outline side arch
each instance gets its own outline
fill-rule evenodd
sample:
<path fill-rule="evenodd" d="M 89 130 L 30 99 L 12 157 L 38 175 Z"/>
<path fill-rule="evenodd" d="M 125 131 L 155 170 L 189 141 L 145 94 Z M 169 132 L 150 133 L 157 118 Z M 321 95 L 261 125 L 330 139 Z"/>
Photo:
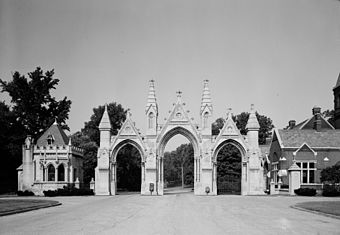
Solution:
<path fill-rule="evenodd" d="M 144 151 L 141 145 L 139 144 L 135 141 L 131 139 L 126 139 L 113 146 L 110 157 L 110 161 L 113 163 L 117 163 L 116 162 L 117 155 L 122 148 L 127 145 L 131 145 L 137 149 L 139 153 L 141 158 L 141 162 L 144 163 L 145 158 L 144 155 Z"/>
<path fill-rule="evenodd" d="M 236 147 L 240 152 L 242 156 L 242 162 L 243 162 L 245 157 L 247 153 L 247 151 L 243 145 L 239 141 L 232 139 L 225 139 L 214 148 L 213 151 L 212 161 L 215 163 L 216 163 L 217 157 L 219 152 L 222 148 L 228 144 L 230 144 Z"/>

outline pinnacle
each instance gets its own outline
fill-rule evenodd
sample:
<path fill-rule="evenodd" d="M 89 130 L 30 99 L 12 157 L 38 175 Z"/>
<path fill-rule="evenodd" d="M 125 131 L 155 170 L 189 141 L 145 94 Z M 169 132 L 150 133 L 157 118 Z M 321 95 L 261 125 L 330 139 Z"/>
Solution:
<path fill-rule="evenodd" d="M 208 84 L 209 80 L 204 80 L 204 84 L 202 96 L 201 103 L 201 108 L 200 112 L 202 113 L 203 112 L 205 107 L 208 106 L 208 107 L 212 112 L 212 104 L 210 90 Z"/>
<path fill-rule="evenodd" d="M 155 82 L 154 80 L 150 80 L 149 83 L 149 90 L 147 100 L 146 111 L 146 113 L 151 106 L 155 107 L 156 111 L 157 109 L 157 102 L 156 98 L 154 82 Z"/>
<path fill-rule="evenodd" d="M 258 130 L 260 127 L 259 123 L 257 119 L 255 110 L 254 105 L 255 104 L 251 104 L 250 114 L 249 117 L 246 127 L 248 129 Z"/>

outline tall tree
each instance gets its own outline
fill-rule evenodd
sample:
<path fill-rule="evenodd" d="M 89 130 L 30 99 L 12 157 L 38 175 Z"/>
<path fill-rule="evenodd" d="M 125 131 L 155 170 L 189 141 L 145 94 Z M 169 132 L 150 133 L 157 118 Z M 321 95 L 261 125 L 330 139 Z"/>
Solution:
<path fill-rule="evenodd" d="M 260 126 L 259 135 L 259 144 L 266 144 L 266 138 L 270 136 L 270 132 L 274 127 L 272 120 L 268 117 L 264 115 L 261 115 L 256 112 L 256 116 L 258 120 Z M 245 112 L 242 112 L 242 113 L 232 117 L 236 124 L 242 135 L 246 135 L 247 131 L 246 132 L 246 127 L 249 117 L 249 113 Z M 212 125 L 212 134 L 214 135 L 218 135 L 220 131 L 223 127 L 225 121 L 226 120 L 222 118 L 218 118 Z"/>
<path fill-rule="evenodd" d="M 83 166 L 84 174 L 84 182 L 88 183 L 94 176 L 94 170 L 97 164 L 97 151 L 99 146 L 100 136 L 99 126 L 104 110 L 104 105 L 93 108 L 93 113 L 91 116 L 89 121 L 85 123 L 84 128 L 72 135 L 72 143 L 76 146 L 81 147 L 84 151 L 84 162 Z M 108 104 L 108 112 L 112 128 L 111 133 L 115 136 L 126 118 L 126 112 L 121 105 L 116 103 L 117 102 L 113 102 Z"/>
<path fill-rule="evenodd" d="M 0 150 L 1 154 L 0 179 L 0 191 L 4 192 L 9 191 L 17 190 L 17 175 L 16 168 L 22 163 L 22 145 L 26 136 L 30 134 L 36 139 L 45 129 L 51 125 L 56 118 L 59 123 L 62 123 L 63 128 L 69 129 L 65 122 L 68 117 L 70 109 L 71 101 L 66 98 L 58 101 L 50 94 L 51 90 L 56 89 L 60 79 L 54 79 L 54 70 L 43 72 L 39 67 L 34 71 L 28 74 L 28 78 L 16 71 L 12 76 L 12 80 L 7 82 L 0 78 L 0 86 L 1 92 L 7 92 L 11 99 L 11 108 L 3 102 L 0 102 Z"/>
<path fill-rule="evenodd" d="M 29 134 L 36 138 L 48 127 L 53 123 L 56 118 L 63 128 L 69 130 L 68 126 L 65 122 L 68 118 L 68 114 L 70 110 L 71 102 L 65 96 L 62 100 L 58 101 L 50 94 L 51 90 L 55 89 L 59 82 L 59 79 L 53 78 L 54 74 L 54 70 L 47 71 L 44 73 L 40 67 L 37 67 L 35 71 L 28 73 L 28 79 L 25 75 L 21 75 L 18 71 L 13 74 L 13 80 L 8 82 L 0 79 L 1 92 L 7 92 L 11 98 L 11 102 L 13 105 L 12 111 L 16 117 L 16 121 L 24 127 L 25 134 Z"/>

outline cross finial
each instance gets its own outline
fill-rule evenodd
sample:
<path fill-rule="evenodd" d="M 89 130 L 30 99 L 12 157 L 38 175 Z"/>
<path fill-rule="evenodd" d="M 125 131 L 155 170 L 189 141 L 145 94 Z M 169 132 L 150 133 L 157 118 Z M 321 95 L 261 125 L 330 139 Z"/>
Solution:
<path fill-rule="evenodd" d="M 232 118 L 232 108 L 228 108 L 227 111 L 227 118 Z"/>
<path fill-rule="evenodd" d="M 177 96 L 177 97 L 181 97 L 182 91 L 180 91 L 180 90 L 176 92 Z"/>

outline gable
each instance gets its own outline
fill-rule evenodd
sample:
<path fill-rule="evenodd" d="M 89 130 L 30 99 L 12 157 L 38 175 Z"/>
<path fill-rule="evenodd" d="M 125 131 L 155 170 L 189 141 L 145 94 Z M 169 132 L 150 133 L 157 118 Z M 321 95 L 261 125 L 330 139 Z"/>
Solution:
<path fill-rule="evenodd" d="M 36 145 L 41 146 L 49 145 L 48 144 L 47 139 L 49 135 L 52 135 L 54 140 L 53 145 L 61 146 L 62 145 L 68 145 L 69 139 L 65 133 L 60 126 L 55 123 L 56 124 L 51 125 L 38 139 Z"/>
<path fill-rule="evenodd" d="M 304 160 L 311 160 L 316 158 L 317 153 L 306 143 L 305 143 L 301 145 L 301 147 L 294 152 L 293 153 L 294 157 L 295 155 L 295 160 L 299 161 Z"/>

